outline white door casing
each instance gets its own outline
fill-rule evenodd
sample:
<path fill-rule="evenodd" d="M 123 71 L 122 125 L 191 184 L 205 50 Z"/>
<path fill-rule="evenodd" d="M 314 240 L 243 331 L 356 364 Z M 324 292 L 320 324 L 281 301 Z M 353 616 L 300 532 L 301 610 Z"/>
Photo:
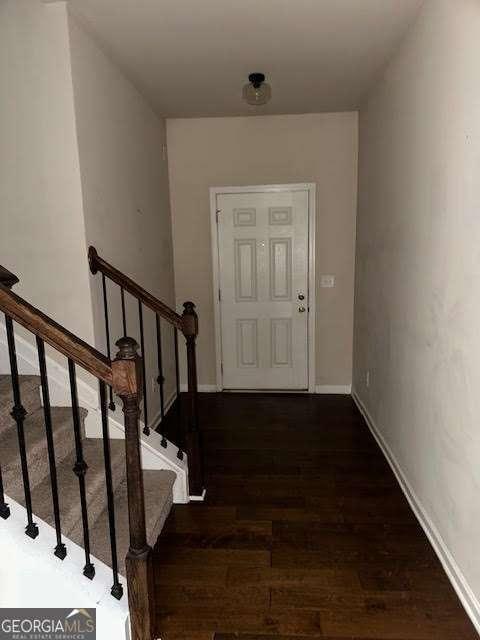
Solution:
<path fill-rule="evenodd" d="M 314 354 L 313 350 L 314 320 L 313 308 L 314 185 L 296 185 L 211 189 L 212 217 L 212 234 L 217 344 L 217 385 L 219 389 L 283 390 L 314 391 Z"/>

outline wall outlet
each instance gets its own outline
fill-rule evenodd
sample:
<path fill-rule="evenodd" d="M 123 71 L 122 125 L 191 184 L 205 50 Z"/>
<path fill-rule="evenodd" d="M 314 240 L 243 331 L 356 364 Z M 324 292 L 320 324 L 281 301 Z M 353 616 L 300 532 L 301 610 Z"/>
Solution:
<path fill-rule="evenodd" d="M 335 285 L 335 276 L 333 275 L 321 275 L 320 284 L 321 288 L 333 288 Z"/>
<path fill-rule="evenodd" d="M 368 369 L 366 372 L 366 376 L 365 380 L 366 384 L 366 387 L 369 388 L 370 384 L 370 372 Z"/>
<path fill-rule="evenodd" d="M 152 377 L 151 380 L 151 386 L 152 392 L 156 392 L 158 387 L 158 383 L 156 377 Z"/>

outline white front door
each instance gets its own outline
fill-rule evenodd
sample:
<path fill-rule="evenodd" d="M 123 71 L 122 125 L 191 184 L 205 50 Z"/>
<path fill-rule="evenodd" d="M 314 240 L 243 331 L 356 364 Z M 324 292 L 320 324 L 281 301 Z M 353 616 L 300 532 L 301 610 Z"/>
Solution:
<path fill-rule="evenodd" d="M 306 390 L 308 386 L 308 339 L 309 191 L 305 190 L 251 192 L 216 194 L 218 236 L 222 364 L 224 389 Z"/>

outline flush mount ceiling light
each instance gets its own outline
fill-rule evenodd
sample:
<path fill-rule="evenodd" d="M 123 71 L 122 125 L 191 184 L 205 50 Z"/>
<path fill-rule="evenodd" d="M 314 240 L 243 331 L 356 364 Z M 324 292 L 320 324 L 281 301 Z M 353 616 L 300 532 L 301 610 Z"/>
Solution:
<path fill-rule="evenodd" d="M 271 88 L 269 84 L 265 83 L 265 75 L 262 73 L 253 73 L 249 75 L 249 83 L 243 86 L 243 98 L 249 105 L 258 106 L 266 104 L 271 99 Z"/>

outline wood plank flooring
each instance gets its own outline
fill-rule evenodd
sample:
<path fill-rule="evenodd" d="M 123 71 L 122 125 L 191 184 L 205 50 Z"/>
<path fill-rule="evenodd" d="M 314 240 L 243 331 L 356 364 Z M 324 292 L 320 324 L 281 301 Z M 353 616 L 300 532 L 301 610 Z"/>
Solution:
<path fill-rule="evenodd" d="M 344 640 L 470 640 L 478 637 L 447 579 L 440 564 L 407 503 L 393 475 L 349 396 L 202 394 L 201 409 L 207 476 L 207 502 L 175 506 L 155 550 L 156 587 L 159 635 L 164 640 L 298 640 L 305 637 Z"/>

